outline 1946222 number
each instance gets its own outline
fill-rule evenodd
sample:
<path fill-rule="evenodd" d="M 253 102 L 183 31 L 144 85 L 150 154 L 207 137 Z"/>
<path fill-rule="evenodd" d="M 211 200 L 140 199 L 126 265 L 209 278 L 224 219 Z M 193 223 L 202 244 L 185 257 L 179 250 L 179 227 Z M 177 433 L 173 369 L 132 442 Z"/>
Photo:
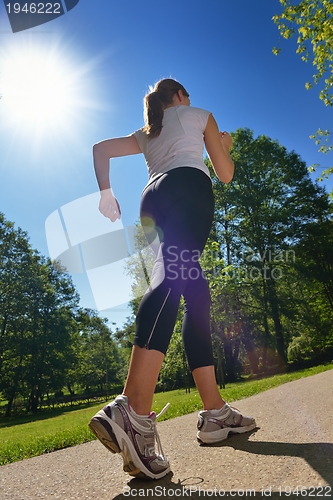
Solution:
<path fill-rule="evenodd" d="M 8 3 L 6 6 L 9 14 L 13 13 L 16 14 L 22 13 L 31 14 L 61 14 L 61 3 L 29 3 L 31 4 L 26 3 L 22 6 L 18 3 Z"/>
<path fill-rule="evenodd" d="M 303 496 L 310 497 L 327 497 L 332 498 L 331 495 L 332 490 L 331 486 L 327 486 L 307 487 L 309 488 L 304 487 L 298 488 L 300 487 L 292 488 L 288 486 L 283 487 L 278 487 L 279 495 L 287 496 L 291 496 L 293 499 L 293 495 L 303 497 Z"/>

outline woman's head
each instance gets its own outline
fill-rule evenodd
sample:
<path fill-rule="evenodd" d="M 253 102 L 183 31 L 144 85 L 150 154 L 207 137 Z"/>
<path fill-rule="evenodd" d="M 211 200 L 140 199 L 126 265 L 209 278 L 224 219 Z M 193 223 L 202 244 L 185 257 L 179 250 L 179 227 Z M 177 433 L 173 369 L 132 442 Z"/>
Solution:
<path fill-rule="evenodd" d="M 155 87 L 144 97 L 144 109 L 145 125 L 144 130 L 150 138 L 158 137 L 162 129 L 162 122 L 164 113 L 164 109 L 174 104 L 174 99 L 177 94 L 181 100 L 181 96 L 188 99 L 189 95 L 185 88 L 178 82 L 172 79 L 163 79 L 156 83 Z"/>

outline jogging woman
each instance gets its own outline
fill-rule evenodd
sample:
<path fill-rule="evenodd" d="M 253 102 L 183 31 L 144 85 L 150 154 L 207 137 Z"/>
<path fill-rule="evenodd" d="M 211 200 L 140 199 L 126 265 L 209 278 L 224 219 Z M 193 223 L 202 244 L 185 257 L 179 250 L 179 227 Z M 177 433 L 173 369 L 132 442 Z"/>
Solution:
<path fill-rule="evenodd" d="M 120 219 L 120 207 L 110 188 L 109 175 L 109 158 L 143 153 L 148 167 L 149 181 L 142 194 L 140 210 L 141 222 L 148 241 L 157 252 L 150 285 L 140 304 L 136 320 L 136 332 L 128 374 L 123 393 L 97 413 L 90 421 L 89 426 L 101 442 L 111 451 L 122 455 L 126 473 L 138 477 L 159 479 L 170 471 L 169 462 L 163 453 L 156 427 L 156 414 L 151 411 L 153 396 L 160 369 L 175 325 L 180 299 L 184 295 L 185 311 L 182 332 L 184 346 L 191 372 L 203 403 L 203 411 L 199 412 L 197 438 L 201 443 L 214 443 L 227 439 L 229 432 L 243 433 L 256 428 L 255 420 L 231 408 L 221 397 L 216 384 L 210 329 L 210 291 L 198 260 L 203 250 L 210 232 L 214 211 L 214 199 L 209 171 L 203 160 L 203 150 L 205 146 L 217 177 L 224 183 L 229 183 L 233 177 L 234 165 L 229 153 L 232 143 L 231 136 L 225 132 L 220 133 L 213 115 L 208 111 L 190 106 L 189 94 L 181 84 L 171 79 L 164 79 L 156 84 L 154 90 L 145 96 L 145 127 L 126 137 L 110 139 L 93 145 L 94 166 L 101 195 L 99 210 L 112 221 Z M 155 452 L 155 439 L 159 448 Z"/>

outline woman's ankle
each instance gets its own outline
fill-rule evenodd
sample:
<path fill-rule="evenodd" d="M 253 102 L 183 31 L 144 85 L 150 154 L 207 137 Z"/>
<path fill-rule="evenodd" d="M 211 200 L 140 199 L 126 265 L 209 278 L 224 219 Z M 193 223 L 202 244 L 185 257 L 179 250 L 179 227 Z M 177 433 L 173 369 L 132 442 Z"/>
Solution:
<path fill-rule="evenodd" d="M 151 403 L 147 401 L 143 401 L 142 397 L 141 399 L 138 398 L 133 395 L 132 396 L 126 392 L 122 393 L 128 398 L 128 401 L 129 405 L 136 414 L 140 416 L 146 416 L 150 414 L 151 410 Z"/>

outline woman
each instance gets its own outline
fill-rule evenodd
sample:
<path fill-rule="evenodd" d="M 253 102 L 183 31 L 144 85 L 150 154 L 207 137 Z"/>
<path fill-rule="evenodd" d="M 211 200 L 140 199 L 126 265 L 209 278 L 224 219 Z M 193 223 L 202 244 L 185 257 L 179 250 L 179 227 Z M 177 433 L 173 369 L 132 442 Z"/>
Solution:
<path fill-rule="evenodd" d="M 233 177 L 234 167 L 229 151 L 232 145 L 231 136 L 225 132 L 220 133 L 211 112 L 190 106 L 189 94 L 181 84 L 171 79 L 164 79 L 156 84 L 154 90 L 145 96 L 145 127 L 129 136 L 107 140 L 93 146 L 95 172 L 101 193 L 99 209 L 103 215 L 113 221 L 120 218 L 120 207 L 110 188 L 109 177 L 109 158 L 143 153 L 148 167 L 149 181 L 142 194 L 140 213 L 142 225 L 148 241 L 158 251 L 152 274 L 150 286 L 140 304 L 136 320 L 136 331 L 128 375 L 123 393 L 94 416 L 89 425 L 100 441 L 112 452 L 122 454 L 125 471 L 134 476 L 159 479 L 171 470 L 167 459 L 163 454 L 156 428 L 156 414 L 150 410 L 160 369 L 174 328 L 181 295 L 184 295 L 185 309 L 182 334 L 188 362 L 204 408 L 198 415 L 198 442 L 214 443 L 227 438 L 230 432 L 242 433 L 254 429 L 256 424 L 253 418 L 243 416 L 227 404 L 221 397 L 216 384 L 210 330 L 210 295 L 208 285 L 198 261 L 206 243 L 212 224 L 214 209 L 213 191 L 209 171 L 203 160 L 203 149 L 205 145 L 217 177 L 224 183 L 229 183 Z M 158 453 L 155 452 L 155 438 L 158 445 Z"/>

